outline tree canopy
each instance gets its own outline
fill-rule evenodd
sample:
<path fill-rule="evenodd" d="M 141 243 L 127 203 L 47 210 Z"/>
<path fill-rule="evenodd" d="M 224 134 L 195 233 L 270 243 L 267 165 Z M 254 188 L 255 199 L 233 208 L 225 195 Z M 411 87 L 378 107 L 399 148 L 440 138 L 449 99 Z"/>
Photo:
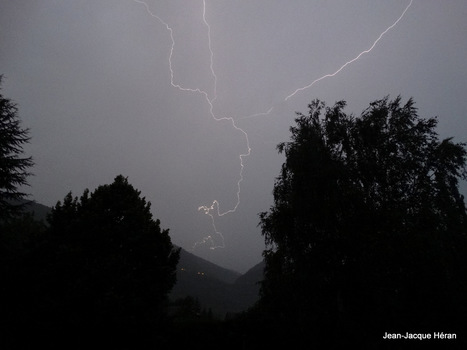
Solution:
<path fill-rule="evenodd" d="M 330 108 L 317 99 L 310 104 L 308 116 L 297 112 L 296 125 L 291 128 L 291 141 L 278 144 L 278 150 L 287 157 L 274 187 L 274 204 L 268 212 L 260 214 L 260 223 L 267 245 L 265 252 L 266 276 L 262 286 L 262 304 L 279 314 L 294 320 L 295 329 L 307 332 L 312 328 L 334 334 L 358 330 L 360 336 L 371 333 L 381 336 L 389 329 L 423 328 L 430 332 L 436 326 L 460 327 L 461 314 L 466 311 L 467 241 L 467 217 L 464 199 L 458 190 L 459 179 L 466 179 L 467 154 L 464 143 L 454 143 L 451 137 L 441 141 L 436 131 L 437 118 L 424 119 L 418 116 L 412 98 L 402 105 L 400 96 L 392 100 L 386 97 L 370 104 L 359 117 L 344 112 L 346 102 L 340 101 Z"/>
<path fill-rule="evenodd" d="M 70 193 L 53 207 L 48 219 L 48 228 L 37 240 L 34 248 L 22 261 L 23 268 L 16 268 L 17 273 L 23 277 L 15 277 L 19 291 L 15 298 L 23 298 L 12 312 L 21 324 L 44 330 L 113 330 L 120 333 L 138 330 L 155 332 L 165 319 L 165 308 L 168 294 L 176 280 L 176 267 L 179 257 L 179 250 L 172 245 L 167 229 L 161 229 L 159 220 L 153 220 L 149 204 L 124 176 L 118 175 L 112 184 L 99 186 L 94 192 L 85 191 L 79 199 Z M 112 337 L 118 339 L 117 334 Z"/>
<path fill-rule="evenodd" d="M 18 202 L 26 195 L 20 189 L 21 186 L 27 185 L 27 178 L 30 174 L 28 170 L 33 164 L 32 157 L 23 157 L 23 146 L 30 141 L 29 130 L 21 127 L 17 105 L 9 99 L 4 97 L 0 92 L 0 223 L 16 215 L 21 207 Z M 0 86 L 1 88 L 2 77 L 0 74 Z"/>

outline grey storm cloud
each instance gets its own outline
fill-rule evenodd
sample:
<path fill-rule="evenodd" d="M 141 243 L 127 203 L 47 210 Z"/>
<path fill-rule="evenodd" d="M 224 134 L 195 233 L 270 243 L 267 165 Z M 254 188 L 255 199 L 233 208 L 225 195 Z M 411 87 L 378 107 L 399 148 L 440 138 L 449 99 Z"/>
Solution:
<path fill-rule="evenodd" d="M 265 242 L 258 227 L 258 213 L 270 209 L 274 182 L 284 158 L 275 151 L 277 143 L 287 141 L 296 110 L 305 112 L 310 101 L 316 97 L 330 104 L 342 99 L 349 103 L 345 111 L 358 114 L 372 101 L 387 95 L 414 98 L 420 115 L 426 117 L 438 116 L 440 137 L 454 136 L 456 141 L 466 141 L 467 129 L 467 21 L 467 3 L 463 0 L 331 1 L 267 0 L 249 1 L 217 0 L 178 1 L 86 0 L 63 1 L 51 0 L 17 0 L 0 3 L 0 74 L 4 75 L 3 94 L 17 102 L 24 127 L 30 127 L 32 139 L 26 150 L 36 162 L 28 190 L 36 201 L 51 206 L 71 191 L 76 195 L 110 181 L 121 173 L 151 201 L 154 214 L 170 232 L 174 243 L 189 249 L 210 235 L 213 241 L 196 246 L 194 253 L 226 267 L 243 272 L 260 261 Z M 210 211 L 223 240 L 214 231 L 211 218 L 200 206 L 210 207 L 215 199 L 220 204 Z M 285 100 L 288 95 L 324 76 L 310 87 Z M 372 48 L 377 38 L 398 20 L 402 17 Z M 209 249 L 213 243 L 226 246 L 220 249 Z M 217 208 L 221 214 L 235 208 L 235 212 L 218 217 Z M 237 196 L 240 174 L 240 204 Z"/>

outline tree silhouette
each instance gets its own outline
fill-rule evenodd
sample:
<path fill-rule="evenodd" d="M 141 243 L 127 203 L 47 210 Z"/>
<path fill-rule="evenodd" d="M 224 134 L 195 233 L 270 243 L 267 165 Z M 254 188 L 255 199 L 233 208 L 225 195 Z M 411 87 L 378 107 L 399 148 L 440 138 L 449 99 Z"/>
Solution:
<path fill-rule="evenodd" d="M 467 259 L 467 216 L 464 201 L 458 190 L 458 179 L 465 179 L 467 154 L 464 143 L 453 143 L 451 138 L 440 141 L 435 130 L 436 118 L 424 119 L 419 117 L 412 98 L 402 105 L 400 96 L 391 101 L 386 97 L 374 102 L 358 117 L 344 113 L 345 102 L 341 101 L 330 107 L 317 100 L 310 103 L 308 116 L 297 112 L 296 126 L 291 127 L 291 141 L 279 144 L 277 149 L 287 157 L 274 187 L 274 204 L 269 211 L 260 214 L 260 223 L 267 245 L 264 255 L 266 262 L 265 279 L 262 284 L 260 304 L 286 320 L 295 333 L 307 336 L 313 332 L 329 339 L 350 339 L 358 334 L 359 338 L 382 337 L 385 331 L 409 331 L 415 329 L 432 332 L 439 327 L 465 328 Z"/>
<path fill-rule="evenodd" d="M 27 185 L 27 178 L 30 174 L 27 169 L 33 165 L 32 157 L 23 157 L 23 145 L 29 142 L 29 130 L 21 128 L 20 121 L 18 115 L 18 109 L 15 103 L 0 94 L 0 224 L 5 220 L 9 219 L 20 211 L 21 207 L 17 201 L 24 197 L 25 193 L 21 192 L 19 187 Z M 0 74 L 0 86 L 1 88 L 2 77 Z"/>
<path fill-rule="evenodd" d="M 146 336 L 159 333 L 165 320 L 167 295 L 175 283 L 179 251 L 172 244 L 167 230 L 160 229 L 160 220 L 154 220 L 150 211 L 150 203 L 119 174 L 112 184 L 100 186 L 93 192 L 86 190 L 79 199 L 69 194 L 53 208 L 48 218 L 49 227 L 45 233 L 39 237 L 35 248 L 26 258 L 21 271 L 24 275 L 26 294 L 19 308 L 23 310 L 21 323 L 36 329 L 53 331 L 60 335 L 72 331 L 82 339 L 87 339 L 90 331 L 109 335 L 106 346 L 111 339 L 130 339 L 133 332 Z"/>

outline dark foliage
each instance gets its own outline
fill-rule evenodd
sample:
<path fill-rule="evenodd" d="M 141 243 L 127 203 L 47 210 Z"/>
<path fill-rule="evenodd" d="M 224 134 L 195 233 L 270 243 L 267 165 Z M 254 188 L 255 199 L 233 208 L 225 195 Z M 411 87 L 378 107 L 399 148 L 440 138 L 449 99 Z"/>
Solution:
<path fill-rule="evenodd" d="M 0 92 L 0 224 L 13 217 L 21 212 L 21 207 L 18 203 L 26 194 L 19 189 L 22 186 L 27 185 L 27 177 L 31 174 L 27 171 L 33 164 L 32 157 L 23 157 L 23 145 L 29 142 L 29 130 L 21 128 L 17 105 L 10 100 L 6 98 Z M 0 74 L 0 86 L 3 77 Z"/>
<path fill-rule="evenodd" d="M 112 184 L 100 186 L 91 194 L 87 189 L 79 199 L 69 194 L 53 208 L 48 218 L 49 227 L 34 242 L 34 246 L 18 263 L 10 275 L 10 283 L 7 292 L 16 302 L 7 306 L 11 318 L 5 321 L 11 327 L 17 326 L 50 335 L 52 340 L 64 334 L 73 334 L 87 340 L 110 337 L 106 342 L 132 339 L 130 343 L 135 345 L 134 335 L 146 340 L 162 336 L 166 313 L 167 295 L 175 283 L 179 251 L 173 247 L 167 230 L 161 230 L 159 220 L 153 220 L 149 204 L 128 182 L 123 176 L 117 176 Z"/>
<path fill-rule="evenodd" d="M 258 310 L 272 314 L 296 339 L 307 338 L 310 342 L 335 341 L 365 343 L 374 347 L 385 332 L 439 331 L 464 333 L 466 328 L 467 296 L 467 217 L 464 201 L 458 190 L 458 180 L 466 178 L 467 154 L 464 143 L 453 143 L 451 139 L 440 140 L 435 130 L 437 123 L 435 118 L 425 119 L 418 117 L 412 98 L 402 106 L 400 97 L 390 101 L 387 97 L 372 103 L 358 118 L 344 113 L 345 102 L 337 102 L 332 108 L 317 100 L 309 104 L 309 115 L 298 114 L 295 127 L 291 127 L 291 141 L 279 144 L 278 150 L 287 157 L 274 188 L 274 204 L 269 211 L 260 215 L 260 223 L 268 248 L 264 253 L 266 261 L 265 279 L 262 285 L 262 298 Z"/>

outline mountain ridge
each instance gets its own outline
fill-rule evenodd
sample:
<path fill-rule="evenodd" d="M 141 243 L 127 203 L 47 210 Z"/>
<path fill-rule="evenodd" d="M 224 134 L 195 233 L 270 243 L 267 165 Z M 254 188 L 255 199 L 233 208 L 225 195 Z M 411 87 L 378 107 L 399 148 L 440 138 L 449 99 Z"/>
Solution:
<path fill-rule="evenodd" d="M 238 313 L 246 310 L 254 304 L 259 298 L 259 283 L 262 279 L 264 267 L 264 262 L 261 262 L 251 268 L 244 274 L 223 268 L 202 258 L 188 252 L 182 248 L 180 254 L 180 260 L 177 270 L 177 281 L 170 294 L 170 298 L 173 300 L 190 297 L 194 298 L 198 300 L 202 308 L 212 309 L 213 314 L 220 319 L 229 313 Z"/>

